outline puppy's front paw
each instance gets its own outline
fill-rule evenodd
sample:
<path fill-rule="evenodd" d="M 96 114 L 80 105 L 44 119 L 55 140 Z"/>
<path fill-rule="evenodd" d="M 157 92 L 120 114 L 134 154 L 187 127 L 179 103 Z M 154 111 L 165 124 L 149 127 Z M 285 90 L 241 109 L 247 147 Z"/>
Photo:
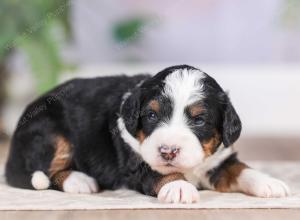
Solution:
<path fill-rule="evenodd" d="M 171 203 L 191 203 L 198 202 L 199 200 L 199 194 L 197 190 L 194 185 L 183 180 L 177 180 L 172 182 L 171 182 L 164 185 L 160 190 L 158 194 L 158 200 L 162 202 Z"/>
<path fill-rule="evenodd" d="M 250 169 L 245 169 L 241 174 L 239 178 L 238 179 L 238 183 L 239 187 L 242 191 L 246 193 L 254 196 L 267 198 L 278 197 L 285 197 L 289 195 L 290 193 L 289 187 L 283 182 L 282 181 L 268 176 L 264 174 L 254 170 Z"/>
<path fill-rule="evenodd" d="M 83 173 L 75 171 L 72 171 L 71 173 L 66 179 L 63 184 L 63 190 L 64 192 L 75 193 L 84 193 L 89 194 L 98 192 L 98 185 L 95 179 Z"/>

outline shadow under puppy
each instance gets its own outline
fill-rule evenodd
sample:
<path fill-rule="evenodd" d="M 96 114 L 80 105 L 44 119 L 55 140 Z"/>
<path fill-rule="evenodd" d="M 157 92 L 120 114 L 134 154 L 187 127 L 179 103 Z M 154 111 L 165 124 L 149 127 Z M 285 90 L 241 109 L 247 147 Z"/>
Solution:
<path fill-rule="evenodd" d="M 101 190 L 109 189 L 113 190 L 122 187 L 138 191 L 146 195 L 157 196 L 160 201 L 190 203 L 200 201 L 197 189 L 209 189 L 224 192 L 240 192 L 261 197 L 283 197 L 289 194 L 289 188 L 282 182 L 252 169 L 238 160 L 232 145 L 239 137 L 241 130 L 241 122 L 227 95 L 213 78 L 198 69 L 187 65 L 168 67 L 154 76 L 147 75 L 102 77 L 91 79 L 77 79 L 67 82 L 44 95 L 28 106 L 21 118 L 14 134 L 6 169 L 7 182 L 11 185 L 17 187 L 41 190 L 50 188 L 72 193 L 95 193 Z"/>

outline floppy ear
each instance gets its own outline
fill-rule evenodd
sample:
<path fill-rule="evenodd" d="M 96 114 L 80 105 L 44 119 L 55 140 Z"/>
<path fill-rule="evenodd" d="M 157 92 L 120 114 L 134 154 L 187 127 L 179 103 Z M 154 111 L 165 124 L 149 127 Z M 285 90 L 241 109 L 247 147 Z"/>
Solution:
<path fill-rule="evenodd" d="M 140 116 L 140 99 L 141 93 L 140 88 L 135 88 L 130 94 L 124 101 L 124 102 L 121 108 L 121 115 L 123 119 L 127 130 L 133 135 L 135 134 L 137 129 L 139 116 Z"/>
<path fill-rule="evenodd" d="M 242 126 L 240 119 L 230 101 L 228 97 L 226 97 L 225 109 L 223 113 L 223 143 L 225 147 L 227 147 L 233 144 L 239 137 L 241 132 Z"/>

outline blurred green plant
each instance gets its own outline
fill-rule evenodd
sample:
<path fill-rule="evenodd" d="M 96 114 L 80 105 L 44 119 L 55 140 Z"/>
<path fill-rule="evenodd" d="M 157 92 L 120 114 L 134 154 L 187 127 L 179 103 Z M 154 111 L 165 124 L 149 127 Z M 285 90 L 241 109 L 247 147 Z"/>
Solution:
<path fill-rule="evenodd" d="M 60 42 L 70 37 L 69 10 L 71 0 L 14 0 L 0 0 L 0 28 L 1 32 L 0 39 L 0 66 L 5 66 L 7 58 L 8 58 L 13 50 L 18 49 L 24 51 L 27 56 L 32 68 L 32 71 L 35 77 L 37 90 L 40 94 L 52 88 L 56 84 L 60 73 L 65 66 L 61 58 L 59 46 Z"/>
<path fill-rule="evenodd" d="M 113 26 L 113 38 L 119 43 L 132 43 L 140 38 L 142 33 L 142 27 L 144 27 L 146 25 L 147 21 L 148 20 L 143 17 L 135 17 L 137 18 L 133 18 L 121 21 L 117 23 Z"/>
<path fill-rule="evenodd" d="M 286 0 L 284 1 L 282 19 L 283 25 L 289 28 L 291 28 L 300 27 L 300 0 Z"/>

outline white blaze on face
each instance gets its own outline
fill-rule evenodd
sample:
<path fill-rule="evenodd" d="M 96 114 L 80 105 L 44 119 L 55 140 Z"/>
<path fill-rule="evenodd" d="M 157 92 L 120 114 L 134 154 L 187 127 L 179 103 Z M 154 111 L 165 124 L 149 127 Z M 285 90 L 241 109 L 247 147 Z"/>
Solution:
<path fill-rule="evenodd" d="M 184 171 L 192 168 L 201 162 L 205 156 L 200 142 L 194 133 L 188 126 L 188 122 L 184 112 L 187 106 L 188 106 L 203 99 L 203 95 L 202 91 L 203 87 L 201 81 L 205 76 L 200 70 L 191 70 L 183 69 L 175 71 L 166 77 L 163 95 L 172 101 L 173 105 L 173 112 L 169 121 L 161 123 L 153 132 L 153 133 L 144 140 L 140 147 L 140 152 L 145 161 L 147 161 L 152 168 L 164 174 L 176 171 Z M 165 167 L 165 161 L 160 156 L 158 149 L 162 145 L 169 146 L 175 146 L 179 148 L 179 153 L 172 163 L 175 167 Z"/>
<path fill-rule="evenodd" d="M 190 105 L 194 103 L 203 99 L 202 87 L 201 80 L 204 76 L 202 72 L 198 70 L 190 70 L 185 69 L 179 70 L 174 72 L 166 78 L 165 83 L 164 96 L 171 99 L 173 103 L 174 107 L 172 117 L 170 121 L 167 126 L 170 128 L 187 128 L 187 119 L 184 113 L 185 108 Z"/>

